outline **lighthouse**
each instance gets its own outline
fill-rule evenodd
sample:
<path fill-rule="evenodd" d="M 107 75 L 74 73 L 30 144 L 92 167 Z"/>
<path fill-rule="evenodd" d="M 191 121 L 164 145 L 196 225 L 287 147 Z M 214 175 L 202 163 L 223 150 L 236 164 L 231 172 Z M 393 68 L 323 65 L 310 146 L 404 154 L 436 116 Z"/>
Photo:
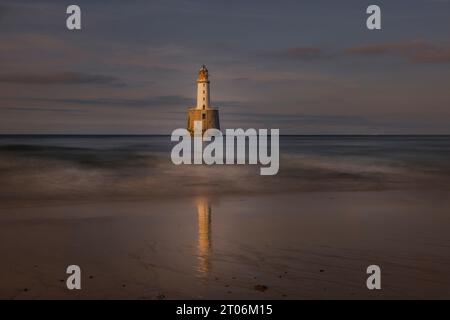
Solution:
<path fill-rule="evenodd" d="M 198 73 L 197 84 L 197 103 L 195 107 L 189 108 L 188 113 L 188 130 L 193 136 L 194 130 L 194 122 L 201 121 L 202 127 L 202 134 L 208 129 L 214 128 L 220 130 L 219 115 L 219 109 L 211 107 L 210 100 L 210 85 L 208 69 L 203 64 Z"/>

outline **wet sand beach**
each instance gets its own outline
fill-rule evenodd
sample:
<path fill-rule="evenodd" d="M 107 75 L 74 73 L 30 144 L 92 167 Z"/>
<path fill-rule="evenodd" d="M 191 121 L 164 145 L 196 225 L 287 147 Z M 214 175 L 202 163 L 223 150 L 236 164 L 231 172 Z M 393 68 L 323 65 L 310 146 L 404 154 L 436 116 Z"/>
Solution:
<path fill-rule="evenodd" d="M 88 298 L 164 299 L 235 298 L 239 299 L 370 298 L 450 298 L 450 236 L 448 232 L 450 201 L 445 193 L 401 192 L 318 193 L 283 195 L 267 197 L 231 197 L 224 199 L 209 199 L 203 198 L 155 202 L 142 201 L 107 203 L 73 203 L 50 206 L 8 208 L 0 210 L 1 240 L 0 245 L 2 282 L 0 296 L 7 299 Z M 68 291 L 65 286 L 65 268 L 72 263 L 82 267 L 82 291 Z M 377 292 L 366 290 L 366 267 L 371 264 L 378 264 L 383 271 L 382 290 Z"/>

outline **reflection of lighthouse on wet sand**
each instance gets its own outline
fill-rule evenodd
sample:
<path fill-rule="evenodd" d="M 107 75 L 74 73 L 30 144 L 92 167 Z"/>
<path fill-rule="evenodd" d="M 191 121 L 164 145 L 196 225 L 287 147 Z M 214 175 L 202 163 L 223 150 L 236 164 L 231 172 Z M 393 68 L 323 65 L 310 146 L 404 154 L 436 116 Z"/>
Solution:
<path fill-rule="evenodd" d="M 198 271 L 202 274 L 206 275 L 209 271 L 210 267 L 210 263 L 209 258 L 211 247 L 211 207 L 207 199 L 203 198 L 197 198 L 198 224 L 198 256 L 199 262 Z"/>

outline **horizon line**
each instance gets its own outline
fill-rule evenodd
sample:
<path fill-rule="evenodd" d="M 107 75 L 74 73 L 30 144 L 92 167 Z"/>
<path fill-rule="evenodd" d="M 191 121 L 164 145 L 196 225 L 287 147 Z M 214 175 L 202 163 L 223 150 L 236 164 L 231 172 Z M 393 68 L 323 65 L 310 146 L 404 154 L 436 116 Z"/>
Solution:
<path fill-rule="evenodd" d="M 23 136 L 125 136 L 132 136 L 136 137 L 141 136 L 171 136 L 171 134 L 125 134 L 105 133 L 107 134 L 100 133 L 96 134 L 86 133 L 10 133 L 12 134 L 4 133 L 0 133 L 0 137 Z M 279 137 L 286 137 L 293 136 L 291 137 L 304 136 L 309 137 L 338 136 L 353 136 L 376 137 L 383 137 L 392 136 L 404 137 L 425 136 L 450 136 L 450 133 L 446 134 L 280 134 Z M 267 133 L 270 135 L 270 132 Z"/>

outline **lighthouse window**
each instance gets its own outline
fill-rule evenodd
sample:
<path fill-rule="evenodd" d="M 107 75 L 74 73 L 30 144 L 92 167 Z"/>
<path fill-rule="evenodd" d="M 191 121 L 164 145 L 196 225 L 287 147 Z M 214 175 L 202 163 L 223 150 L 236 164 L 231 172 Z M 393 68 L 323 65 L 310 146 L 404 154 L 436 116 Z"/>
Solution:
<path fill-rule="evenodd" d="M 205 101 L 205 97 L 203 97 L 203 101 Z"/>
<path fill-rule="evenodd" d="M 205 84 L 203 84 L 203 87 L 205 87 Z"/>
<path fill-rule="evenodd" d="M 204 113 L 203 112 L 202 117 L 203 120 L 206 119 L 206 114 Z"/>
<path fill-rule="evenodd" d="M 203 110 L 205 110 L 205 105 L 203 105 Z"/>

